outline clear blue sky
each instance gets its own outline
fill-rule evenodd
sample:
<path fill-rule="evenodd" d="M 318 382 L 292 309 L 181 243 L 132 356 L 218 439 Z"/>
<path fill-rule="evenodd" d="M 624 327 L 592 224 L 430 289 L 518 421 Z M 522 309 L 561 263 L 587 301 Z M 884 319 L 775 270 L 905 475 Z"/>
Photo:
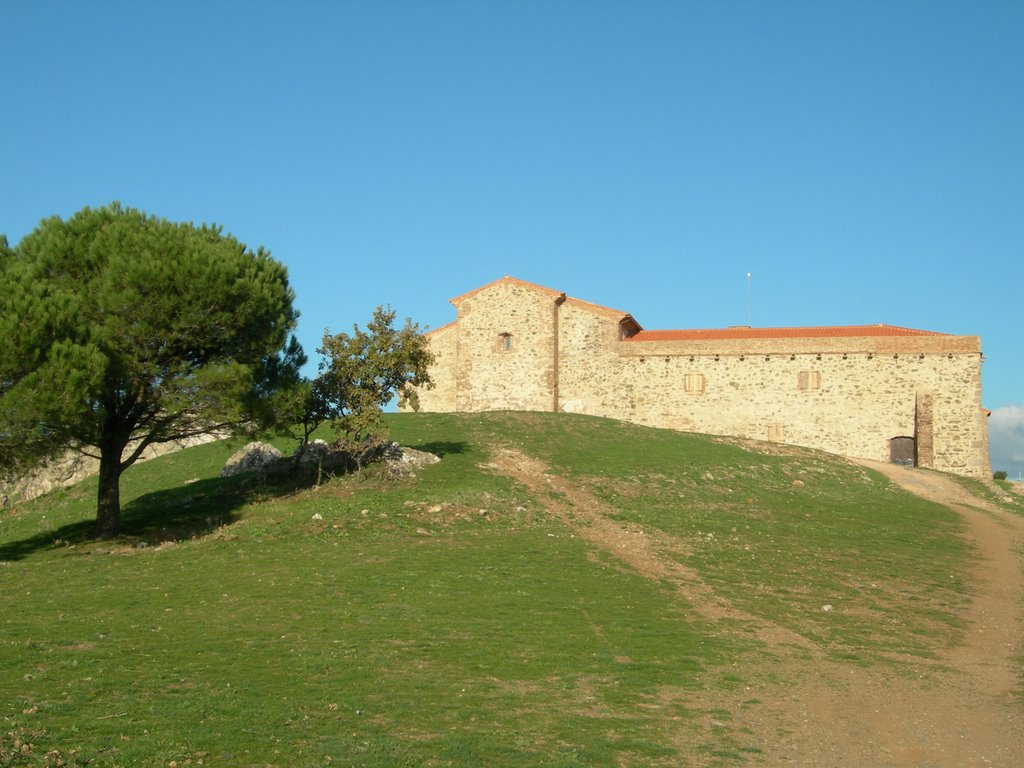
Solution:
<path fill-rule="evenodd" d="M 217 222 L 251 246 L 264 245 L 289 268 L 301 313 L 300 338 L 312 354 L 325 327 L 346 331 L 383 303 L 431 328 L 455 319 L 449 298 L 507 274 L 630 312 L 647 328 L 714 327 L 747 322 L 746 272 L 752 272 L 752 322 L 760 326 L 889 323 L 983 338 L 985 405 L 994 410 L 993 460 L 998 469 L 1024 470 L 1024 366 L 1020 296 L 1024 250 L 1024 10 L 1023 2 L 569 1 L 552 0 L 372 2 L 70 2 L 5 0 L 0 10 L 4 41 L 0 49 L 0 228 L 14 245 L 44 217 L 116 201 L 174 220 Z"/>

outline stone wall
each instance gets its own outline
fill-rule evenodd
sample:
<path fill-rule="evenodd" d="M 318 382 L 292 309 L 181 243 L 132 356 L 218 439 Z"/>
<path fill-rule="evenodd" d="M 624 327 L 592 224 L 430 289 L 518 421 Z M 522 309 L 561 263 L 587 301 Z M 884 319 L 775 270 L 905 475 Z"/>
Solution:
<path fill-rule="evenodd" d="M 978 355 L 881 355 L 826 352 L 819 354 L 673 355 L 621 355 L 615 363 L 622 392 L 633 392 L 632 397 L 603 414 L 654 426 L 782 442 L 826 449 L 844 455 L 888 461 L 892 437 L 917 437 L 917 405 L 920 400 L 931 403 L 931 461 L 926 456 L 923 465 L 966 474 L 988 474 L 979 436 L 984 417 L 980 405 Z"/>
<path fill-rule="evenodd" d="M 916 439 L 918 464 L 965 475 L 989 476 L 986 417 L 981 407 L 981 343 L 977 337 L 938 335 L 881 335 L 852 337 L 642 341 L 630 340 L 627 325 L 635 322 L 626 314 L 569 298 L 558 292 L 507 278 L 453 300 L 458 320 L 429 336 L 437 358 L 432 374 L 438 388 L 420 393 L 422 411 L 540 410 L 586 413 L 660 427 L 804 445 L 850 456 L 888 461 L 892 437 Z"/>
<path fill-rule="evenodd" d="M 623 418 L 635 408 L 637 393 L 634 387 L 627 386 L 623 373 L 628 367 L 621 364 L 619 349 L 623 344 L 620 340 L 620 322 L 615 315 L 596 311 L 577 302 L 567 301 L 562 306 L 559 347 L 559 411 Z"/>
<path fill-rule="evenodd" d="M 556 371 L 555 364 L 559 293 L 537 290 L 515 283 L 499 283 L 488 290 L 475 292 L 457 300 L 458 317 L 455 367 L 456 411 L 507 410 L 555 410 Z"/>
<path fill-rule="evenodd" d="M 452 412 L 457 410 L 456 395 L 456 379 L 454 375 L 457 361 L 457 339 L 458 327 L 454 322 L 426 333 L 429 343 L 429 347 L 435 358 L 430 374 L 435 378 L 432 389 L 422 389 L 418 393 L 421 410 L 432 412 Z"/>

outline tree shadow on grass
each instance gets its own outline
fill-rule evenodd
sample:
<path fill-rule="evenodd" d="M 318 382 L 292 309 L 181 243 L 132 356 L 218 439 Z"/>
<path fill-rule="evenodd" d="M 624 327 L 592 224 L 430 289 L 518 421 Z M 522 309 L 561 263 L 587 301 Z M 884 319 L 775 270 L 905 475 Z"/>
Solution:
<path fill-rule="evenodd" d="M 467 452 L 468 446 L 467 442 L 457 441 L 436 441 L 407 446 L 413 449 L 428 452 L 443 458 L 447 455 L 461 454 Z"/>
<path fill-rule="evenodd" d="M 312 486 L 315 482 L 315 473 L 298 471 L 270 477 L 255 473 L 222 478 L 208 478 L 175 487 L 141 495 L 122 505 L 121 532 L 117 539 L 99 540 L 92 537 L 96 522 L 91 519 L 68 524 L 16 541 L 0 544 L 0 561 L 15 561 L 39 551 L 86 543 L 116 547 L 146 546 L 169 541 L 177 541 L 203 535 L 238 520 L 237 510 L 253 501 L 284 496 Z"/>
<path fill-rule="evenodd" d="M 39 551 L 90 542 L 98 546 L 118 547 L 147 546 L 168 541 L 177 541 L 201 536 L 238 520 L 238 509 L 255 501 L 283 497 L 314 486 L 316 482 L 315 466 L 289 467 L 271 474 L 250 473 L 223 478 L 208 478 L 145 494 L 132 499 L 122 506 L 121 533 L 115 540 L 97 540 L 92 538 L 95 523 L 93 519 L 83 520 L 41 532 L 20 540 L 0 544 L 0 561 L 16 561 Z M 442 456 L 466 453 L 469 447 L 465 442 L 435 441 L 410 447 Z"/>

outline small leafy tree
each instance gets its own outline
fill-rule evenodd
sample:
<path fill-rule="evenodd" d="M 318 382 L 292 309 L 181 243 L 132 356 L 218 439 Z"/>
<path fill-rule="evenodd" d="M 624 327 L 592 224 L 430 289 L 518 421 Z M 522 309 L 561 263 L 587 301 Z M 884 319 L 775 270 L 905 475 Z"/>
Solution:
<path fill-rule="evenodd" d="M 65 221 L 55 217 L 45 220 L 12 250 L 4 241 L 0 247 L 0 467 L 10 470 L 71 448 L 100 459 L 96 535 L 111 538 L 120 530 L 120 476 L 151 445 L 211 432 L 239 431 L 272 421 L 274 396 L 298 382 L 298 368 L 305 358 L 291 333 L 297 318 L 285 268 L 261 248 L 254 252 L 218 227 L 174 223 L 116 204 L 96 209 L 84 209 Z"/>
<path fill-rule="evenodd" d="M 389 308 L 378 306 L 365 331 L 354 325 L 352 334 L 341 333 L 333 335 L 325 331 L 319 353 L 325 356 L 319 367 L 319 375 L 313 387 L 338 432 L 356 440 L 371 435 L 379 426 L 384 406 L 396 395 L 418 411 L 417 387 L 432 387 L 428 372 L 433 357 L 418 325 L 407 319 L 401 329 L 394 328 L 396 313 Z"/>
<path fill-rule="evenodd" d="M 329 408 L 321 389 L 319 380 L 302 379 L 282 393 L 274 406 L 275 418 L 281 432 L 301 442 L 296 455 L 300 455 L 309 442 L 311 436 L 319 426 L 331 418 Z"/>

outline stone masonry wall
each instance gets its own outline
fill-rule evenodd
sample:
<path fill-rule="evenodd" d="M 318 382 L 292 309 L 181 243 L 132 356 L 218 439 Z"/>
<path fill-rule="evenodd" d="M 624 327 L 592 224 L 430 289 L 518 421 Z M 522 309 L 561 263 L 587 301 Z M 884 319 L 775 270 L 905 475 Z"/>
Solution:
<path fill-rule="evenodd" d="M 977 336 L 873 336 L 853 338 L 787 338 L 714 341 L 620 341 L 620 314 L 516 281 L 498 282 L 453 301 L 459 313 L 456 323 L 431 333 L 431 347 L 438 356 L 433 373 L 438 389 L 420 393 L 424 411 L 555 410 L 605 416 L 653 426 L 781 442 L 818 448 L 844 455 L 888 461 L 892 437 L 917 437 L 919 403 L 927 403 L 931 421 L 930 445 L 923 445 L 922 465 L 966 475 L 988 476 L 987 427 L 981 404 L 981 353 Z"/>
<path fill-rule="evenodd" d="M 572 410 L 603 415 L 653 426 L 805 445 L 849 456 L 889 460 L 889 439 L 900 436 L 915 437 L 915 406 L 918 395 L 930 395 L 933 409 L 933 467 L 968 475 L 988 475 L 980 432 L 982 413 L 977 395 L 978 356 L 955 355 L 904 356 L 828 353 L 809 355 L 702 355 L 622 355 L 606 360 L 621 396 L 611 401 L 605 388 L 596 388 L 591 398 L 584 396 L 585 381 L 580 380 Z"/>
<path fill-rule="evenodd" d="M 464 296 L 457 305 L 457 361 L 454 370 L 457 390 L 456 405 L 458 411 L 509 410 L 553 410 L 556 381 L 555 356 L 558 293 L 543 292 L 513 283 L 498 283 L 487 290 Z"/>
<path fill-rule="evenodd" d="M 566 301 L 561 308 L 559 351 L 559 411 L 605 416 L 626 412 L 626 407 L 634 400 L 634 394 L 625 389 L 617 349 L 623 342 L 619 341 L 619 322 L 613 317 L 600 314 Z"/>
<path fill-rule="evenodd" d="M 452 412 L 456 410 L 456 380 L 453 374 L 456 368 L 457 354 L 458 327 L 454 322 L 427 333 L 429 347 L 435 358 L 431 371 L 433 379 L 433 387 L 429 389 L 420 389 L 418 393 L 420 410 L 428 412 Z"/>

